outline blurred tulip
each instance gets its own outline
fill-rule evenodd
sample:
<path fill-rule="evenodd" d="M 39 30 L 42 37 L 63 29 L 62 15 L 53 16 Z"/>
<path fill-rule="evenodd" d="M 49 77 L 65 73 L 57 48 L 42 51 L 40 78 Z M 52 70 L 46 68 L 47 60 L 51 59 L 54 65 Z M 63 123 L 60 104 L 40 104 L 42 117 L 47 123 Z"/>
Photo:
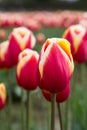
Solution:
<path fill-rule="evenodd" d="M 19 61 L 17 65 L 17 69 L 16 73 L 17 83 L 23 88 L 27 90 L 33 90 L 37 88 L 37 80 L 36 75 L 37 71 L 37 67 L 39 56 L 37 52 L 29 49 L 26 49 L 20 53 L 19 56 Z"/>
<path fill-rule="evenodd" d="M 56 101 L 57 103 L 61 103 L 67 100 L 70 94 L 70 84 L 68 84 L 66 88 L 61 92 L 60 91 L 57 95 L 56 93 Z M 46 100 L 47 99 L 49 101 L 51 101 L 51 93 L 44 90 L 42 90 L 42 93 Z"/>
<path fill-rule="evenodd" d="M 0 46 L 0 68 L 10 68 L 11 66 L 8 54 L 8 51 L 9 41 L 5 41 L 1 43 Z"/>
<path fill-rule="evenodd" d="M 67 40 L 60 38 L 50 38 L 52 39 L 47 39 L 43 46 L 42 45 L 42 50 L 41 50 L 39 62 L 38 69 L 38 77 L 39 87 L 43 90 L 49 91 L 51 93 L 58 93 L 64 90 L 65 89 L 67 84 L 69 83 L 74 67 L 73 61 L 70 48 L 70 44 Z"/>
<path fill-rule="evenodd" d="M 15 28 L 10 35 L 9 42 L 9 48 L 8 46 L 9 53 L 10 61 L 13 66 L 17 64 L 18 60 L 18 56 L 20 52 L 27 48 L 28 48 L 32 49 L 35 45 L 35 42 L 36 40 L 32 32 L 26 28 L 24 27 L 17 27 L 19 28 Z"/>
<path fill-rule="evenodd" d="M 2 83 L 0 83 L 0 110 L 3 109 L 6 103 L 6 92 L 5 85 Z"/>
<path fill-rule="evenodd" d="M 73 25 L 66 29 L 64 33 L 63 38 L 66 38 L 71 44 L 71 51 L 75 62 L 80 63 L 84 63 L 87 59 L 87 29 L 83 26 L 79 24 L 77 25 Z"/>
<path fill-rule="evenodd" d="M 6 31 L 4 29 L 0 29 L 0 40 L 7 38 L 6 37 Z"/>
<path fill-rule="evenodd" d="M 43 44 L 43 43 L 45 40 L 45 35 L 42 33 L 38 33 L 36 37 L 37 43 L 42 44 Z"/>

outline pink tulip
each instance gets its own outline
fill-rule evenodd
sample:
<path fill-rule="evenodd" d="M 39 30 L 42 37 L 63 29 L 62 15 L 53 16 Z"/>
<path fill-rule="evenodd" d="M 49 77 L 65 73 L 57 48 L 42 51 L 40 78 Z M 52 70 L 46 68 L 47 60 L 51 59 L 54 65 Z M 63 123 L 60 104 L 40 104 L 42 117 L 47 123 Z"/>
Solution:
<path fill-rule="evenodd" d="M 36 37 L 37 42 L 38 44 L 42 44 L 45 40 L 45 35 L 42 33 L 38 33 Z"/>
<path fill-rule="evenodd" d="M 0 40 L 7 38 L 6 37 L 6 31 L 4 29 L 0 29 Z"/>
<path fill-rule="evenodd" d="M 18 56 L 20 52 L 27 48 L 33 48 L 35 45 L 35 41 L 36 41 L 34 36 L 32 32 L 26 28 L 24 27 L 17 27 L 19 28 L 15 28 L 10 35 L 9 42 L 9 46 L 8 51 L 9 49 L 9 55 L 11 63 L 13 66 L 17 64 L 18 60 Z"/>
<path fill-rule="evenodd" d="M 37 88 L 37 77 L 36 79 L 37 71 L 37 67 L 39 56 L 37 52 L 29 49 L 26 49 L 20 53 L 19 56 L 19 61 L 17 65 L 17 69 L 16 73 L 17 83 L 23 88 L 27 90 L 33 90 Z"/>
<path fill-rule="evenodd" d="M 64 33 L 63 38 L 66 38 L 71 44 L 71 51 L 75 62 L 76 61 L 78 63 L 84 63 L 87 59 L 87 29 L 83 26 L 79 24 L 80 25 L 73 25 L 66 29 Z"/>
<path fill-rule="evenodd" d="M 65 89 L 67 84 L 69 83 L 74 67 L 73 61 L 70 48 L 70 44 L 67 40 L 60 38 L 50 38 L 49 40 L 48 38 L 42 47 L 40 55 L 39 63 L 38 68 L 38 79 L 39 87 L 43 90 L 49 91 L 51 93 L 58 93 L 64 90 Z"/>

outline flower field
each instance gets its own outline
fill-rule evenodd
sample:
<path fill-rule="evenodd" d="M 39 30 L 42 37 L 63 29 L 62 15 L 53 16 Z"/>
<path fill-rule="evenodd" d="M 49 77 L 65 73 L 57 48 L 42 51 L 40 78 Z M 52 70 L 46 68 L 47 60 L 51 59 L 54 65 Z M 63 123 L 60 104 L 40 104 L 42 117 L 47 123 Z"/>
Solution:
<path fill-rule="evenodd" d="M 87 60 L 87 43 L 86 39 L 87 33 L 87 12 L 69 11 L 63 11 L 49 12 L 45 11 L 39 12 L 40 11 L 34 12 L 0 12 L 0 45 L 3 44 L 0 49 L 0 83 L 5 83 L 6 93 L 7 98 L 4 102 L 4 106 L 1 102 L 3 97 L 0 89 L 0 95 L 2 98 L 0 96 L 0 103 L 3 107 L 0 111 L 0 130 L 60 130 L 86 130 L 87 128 L 86 124 L 87 120 Z M 56 106 L 55 111 L 55 129 L 50 129 L 51 115 L 51 104 L 48 100 L 49 100 L 48 95 L 46 98 L 43 93 L 42 95 L 43 89 L 45 94 L 50 94 L 50 95 L 57 93 L 61 94 L 67 85 L 70 87 L 69 93 L 68 93 L 67 97 L 63 97 L 59 96 L 60 98 Z M 5 62 L 2 62 L 3 54 L 5 50 L 3 50 L 4 46 L 4 41 L 11 43 L 11 46 L 9 47 L 10 53 L 5 53 L 6 57 Z M 75 27 L 76 37 L 80 32 L 79 38 L 75 39 L 73 32 L 74 27 L 67 28 L 73 25 L 76 25 L 79 24 L 83 27 Z M 39 85 L 35 79 L 35 75 L 36 69 L 34 68 L 37 64 L 39 64 L 38 71 L 38 79 Z M 60 104 L 62 119 L 62 128 L 61 124 L 58 111 L 58 104 Z M 52 57 L 55 61 L 63 59 L 61 65 L 57 62 L 51 62 Z M 26 34 L 26 39 L 21 41 L 22 40 L 17 37 L 19 34 L 23 38 Z M 64 41 L 63 37 L 67 39 L 71 44 L 69 47 L 68 42 Z M 21 46 L 20 41 L 24 43 L 27 46 Z M 75 50 L 72 49 L 74 47 L 76 40 L 78 44 L 75 46 Z M 30 104 L 28 104 L 28 96 L 30 96 Z M 69 35 L 65 31 L 68 29 Z M 30 67 L 33 71 L 29 71 Z M 27 122 L 27 121 L 29 119 L 29 126 Z M 27 76 L 30 77 L 27 81 Z M 53 46 L 50 46 L 51 42 Z M 82 45 L 79 50 L 79 46 Z M 25 49 L 29 47 L 29 50 Z M 65 69 L 61 67 L 67 67 Z M 63 53 L 63 49 L 64 51 L 66 54 Z M 54 56 L 53 58 L 51 52 Z M 12 61 L 10 63 L 9 59 Z M 55 66 L 55 69 L 52 68 Z M 71 50 L 69 50 L 71 46 Z M 8 57 L 10 54 L 10 58 Z M 51 70 L 55 70 L 55 74 L 54 71 Z M 60 75 L 56 74 L 60 73 Z M 60 38 L 62 39 L 55 39 Z M 51 95 L 50 99 L 51 102 Z M 29 113 L 28 108 L 30 111 Z M 30 32 L 27 31 L 30 30 Z M 52 43 L 55 42 L 55 44 Z M 55 86 L 52 85 L 55 84 Z"/>

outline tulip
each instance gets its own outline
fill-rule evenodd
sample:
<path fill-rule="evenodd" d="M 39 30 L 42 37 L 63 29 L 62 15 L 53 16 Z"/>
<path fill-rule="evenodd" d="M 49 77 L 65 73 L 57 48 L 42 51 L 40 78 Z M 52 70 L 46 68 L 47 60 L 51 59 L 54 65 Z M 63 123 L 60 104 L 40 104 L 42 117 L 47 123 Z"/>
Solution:
<path fill-rule="evenodd" d="M 17 65 L 16 76 L 17 82 L 20 86 L 26 90 L 28 90 L 27 93 L 26 113 L 26 130 L 30 129 L 29 128 L 29 116 L 30 110 L 29 112 L 30 100 L 29 102 L 30 98 L 29 99 L 30 95 L 30 91 L 36 89 L 37 87 L 37 77 L 36 79 L 37 73 L 37 68 L 39 56 L 37 52 L 29 49 L 26 49 L 19 54 L 19 58 L 18 58 L 19 60 Z"/>
<path fill-rule="evenodd" d="M 70 84 L 68 84 L 66 88 L 61 92 L 60 91 L 57 95 L 56 93 L 56 101 L 57 103 L 61 103 L 67 100 L 70 94 Z M 47 99 L 49 101 L 51 101 L 51 93 L 47 91 L 43 90 L 42 89 L 42 93 L 46 100 Z"/>
<path fill-rule="evenodd" d="M 70 42 L 71 46 L 71 50 L 73 57 L 74 61 L 80 64 L 80 63 L 84 63 L 87 59 L 87 29 L 83 26 L 79 24 L 77 25 L 73 25 L 66 29 L 63 35 L 63 38 L 65 38 Z"/>
<path fill-rule="evenodd" d="M 6 103 L 6 92 L 5 85 L 2 83 L 0 83 L 0 110 L 3 109 Z"/>
<path fill-rule="evenodd" d="M 24 27 L 19 27 L 14 29 L 13 30 L 11 34 L 10 33 L 9 42 L 9 46 L 8 51 L 9 49 L 9 55 L 11 63 L 13 66 L 17 64 L 18 60 L 18 56 L 20 52 L 27 48 L 28 48 L 32 49 L 35 45 L 35 38 L 32 32 L 26 28 Z"/>
<path fill-rule="evenodd" d="M 5 41 L 1 43 L 0 46 L 0 68 L 10 68 L 11 67 L 10 60 L 8 55 L 8 51 L 9 41 Z"/>
<path fill-rule="evenodd" d="M 1 40 L 5 39 L 6 35 L 6 31 L 4 29 L 0 29 L 0 40 Z"/>
<path fill-rule="evenodd" d="M 27 90 L 33 90 L 37 88 L 37 81 L 36 77 L 37 69 L 38 60 L 39 56 L 37 52 L 29 49 L 26 49 L 20 53 L 19 56 L 19 61 L 17 65 L 17 69 L 16 73 L 17 83 L 23 88 Z"/>
<path fill-rule="evenodd" d="M 42 33 L 38 33 L 36 37 L 37 43 L 42 44 L 45 40 L 45 35 Z"/>
<path fill-rule="evenodd" d="M 38 81 L 39 87 L 43 90 L 49 91 L 49 92 L 54 94 L 57 93 L 58 93 L 64 90 L 69 82 L 72 74 L 73 72 L 74 67 L 72 55 L 71 56 L 70 44 L 66 39 L 60 38 L 50 38 L 52 39 L 47 39 L 46 41 L 42 47 L 39 60 L 38 67 Z"/>

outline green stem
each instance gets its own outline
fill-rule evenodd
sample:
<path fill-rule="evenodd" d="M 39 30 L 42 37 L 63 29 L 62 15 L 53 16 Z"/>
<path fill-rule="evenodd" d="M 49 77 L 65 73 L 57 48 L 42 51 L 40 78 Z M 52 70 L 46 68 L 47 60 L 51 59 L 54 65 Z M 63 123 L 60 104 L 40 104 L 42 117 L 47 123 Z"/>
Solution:
<path fill-rule="evenodd" d="M 26 130 L 29 130 L 29 124 L 30 126 L 29 121 L 29 120 L 30 110 L 29 112 L 30 108 L 29 110 L 30 106 L 30 100 L 29 99 L 30 95 L 30 91 L 27 91 L 27 100 L 26 113 Z"/>
<path fill-rule="evenodd" d="M 55 130 L 55 94 L 52 94 L 51 101 L 51 130 Z"/>
<path fill-rule="evenodd" d="M 24 112 L 24 101 L 23 103 L 24 92 L 22 88 L 21 90 L 21 124 L 22 130 L 25 130 L 25 126 L 24 121 L 25 123 Z"/>
<path fill-rule="evenodd" d="M 59 116 L 60 128 L 60 130 L 63 130 L 62 118 L 60 105 L 58 102 L 57 105 Z"/>
<path fill-rule="evenodd" d="M 64 126 L 65 130 L 68 130 L 68 118 L 69 106 L 69 101 L 66 101 L 65 106 L 65 115 Z"/>
<path fill-rule="evenodd" d="M 12 120 L 12 89 L 10 83 L 10 74 L 8 69 L 7 73 L 7 77 L 8 91 L 8 115 L 9 113 L 8 119 L 9 123 L 8 124 L 8 130 L 11 130 Z"/>

